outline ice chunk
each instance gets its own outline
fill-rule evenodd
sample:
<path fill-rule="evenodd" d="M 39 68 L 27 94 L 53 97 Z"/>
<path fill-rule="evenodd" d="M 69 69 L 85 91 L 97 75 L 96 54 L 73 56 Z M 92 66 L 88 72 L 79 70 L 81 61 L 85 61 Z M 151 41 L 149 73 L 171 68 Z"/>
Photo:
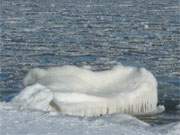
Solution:
<path fill-rule="evenodd" d="M 93 71 L 90 69 L 73 66 L 54 67 L 47 69 L 38 69 L 40 68 L 33 69 L 28 73 L 24 80 L 24 84 L 26 87 L 20 95 L 16 97 L 14 101 L 17 99 L 20 101 L 23 101 L 22 104 L 26 103 L 31 108 L 43 110 L 54 110 L 59 111 L 66 114 L 84 116 L 96 116 L 105 114 L 109 114 L 121 112 L 121 113 L 140 114 L 149 113 L 153 112 L 157 110 L 157 82 L 154 76 L 150 72 L 143 68 L 128 67 L 120 65 L 118 65 L 110 70 L 100 71 Z"/>
<path fill-rule="evenodd" d="M 50 104 L 50 102 L 53 98 L 53 94 L 50 90 L 43 86 L 39 84 L 34 84 L 34 85 L 26 87 L 19 95 L 15 97 L 12 101 L 13 104 L 16 105 L 22 109 L 26 109 L 27 108 L 40 110 L 44 111 L 48 111 L 50 108 L 49 102 Z"/>

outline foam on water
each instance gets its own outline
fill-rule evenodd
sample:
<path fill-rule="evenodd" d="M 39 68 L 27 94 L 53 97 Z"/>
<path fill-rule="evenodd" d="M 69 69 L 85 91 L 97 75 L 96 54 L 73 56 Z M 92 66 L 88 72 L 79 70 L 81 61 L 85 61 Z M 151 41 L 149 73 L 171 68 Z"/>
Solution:
<path fill-rule="evenodd" d="M 120 65 L 118 65 L 110 70 L 100 71 L 93 71 L 87 68 L 72 66 L 53 67 L 48 69 L 38 69 L 40 68 L 33 69 L 28 73 L 24 80 L 24 84 L 26 87 L 18 96 L 14 98 L 12 102 L 24 108 L 36 109 L 40 110 L 49 111 L 56 111 L 61 112 L 66 114 L 82 116 L 96 116 L 106 114 L 118 113 L 119 112 L 123 113 L 138 114 L 155 112 L 157 109 L 157 82 L 154 76 L 150 72 L 143 68 L 127 67 Z"/>

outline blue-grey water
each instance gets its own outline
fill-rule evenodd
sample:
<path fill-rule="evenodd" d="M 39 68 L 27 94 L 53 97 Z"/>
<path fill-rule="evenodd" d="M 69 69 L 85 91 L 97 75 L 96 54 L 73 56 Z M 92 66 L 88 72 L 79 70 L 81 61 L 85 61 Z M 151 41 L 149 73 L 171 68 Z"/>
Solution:
<path fill-rule="evenodd" d="M 0 8 L 0 27 L 1 33 L 0 46 L 0 65 L 1 69 L 0 74 L 0 97 L 1 101 L 8 101 L 22 90 L 22 80 L 25 75 L 31 68 L 36 67 L 46 68 L 50 66 L 57 66 L 69 64 L 78 65 L 90 65 L 98 70 L 105 69 L 112 67 L 115 63 L 119 62 L 125 65 L 144 67 L 151 71 L 157 78 L 159 85 L 159 104 L 164 104 L 167 110 L 162 114 L 140 117 L 143 120 L 155 124 L 167 123 L 176 121 L 180 121 L 180 111 L 175 106 L 180 103 L 180 0 L 2 0 Z"/>

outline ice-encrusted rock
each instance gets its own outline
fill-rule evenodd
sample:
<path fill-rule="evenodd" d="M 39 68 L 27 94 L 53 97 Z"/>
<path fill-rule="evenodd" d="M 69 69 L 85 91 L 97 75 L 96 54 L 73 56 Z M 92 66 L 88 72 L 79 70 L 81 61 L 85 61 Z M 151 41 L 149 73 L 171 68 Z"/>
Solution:
<path fill-rule="evenodd" d="M 150 72 L 143 68 L 128 67 L 126 66 L 118 65 L 110 70 L 100 71 L 93 71 L 89 69 L 74 66 L 70 66 L 54 67 L 47 69 L 38 69 L 40 68 L 33 69 L 28 73 L 24 80 L 24 84 L 26 87 L 13 101 L 13 102 L 22 104 L 22 106 L 33 109 L 36 109 L 48 111 L 56 111 L 71 115 L 86 116 L 95 116 L 107 114 L 117 113 L 144 114 L 154 112 L 157 110 L 157 82 L 154 76 Z"/>

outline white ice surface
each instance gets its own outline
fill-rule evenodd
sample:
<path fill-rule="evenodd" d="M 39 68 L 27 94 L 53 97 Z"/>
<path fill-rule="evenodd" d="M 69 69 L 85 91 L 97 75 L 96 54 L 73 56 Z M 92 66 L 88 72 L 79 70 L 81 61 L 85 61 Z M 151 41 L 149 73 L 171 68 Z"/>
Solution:
<path fill-rule="evenodd" d="M 0 103 L 0 134 L 3 135 L 180 135 L 180 122 L 161 126 L 151 126 L 129 115 L 121 114 L 113 115 L 109 115 L 101 117 L 94 117 L 89 118 L 75 117 L 66 116 L 61 114 L 55 115 L 49 113 L 33 111 L 20 111 L 16 108 L 6 103 Z"/>
<path fill-rule="evenodd" d="M 120 112 L 125 113 L 138 114 L 155 112 L 157 109 L 157 83 L 155 78 L 150 72 L 143 68 L 128 67 L 126 66 L 118 65 L 110 70 L 102 71 L 93 71 L 89 68 L 70 66 L 55 67 L 47 69 L 41 69 L 37 68 L 30 71 L 27 75 L 24 80 L 24 84 L 26 87 L 18 96 L 13 99 L 13 102 L 18 105 L 22 108 L 26 108 L 35 109 L 46 111 L 56 111 L 61 112 L 65 114 L 83 116 L 95 116 Z"/>

